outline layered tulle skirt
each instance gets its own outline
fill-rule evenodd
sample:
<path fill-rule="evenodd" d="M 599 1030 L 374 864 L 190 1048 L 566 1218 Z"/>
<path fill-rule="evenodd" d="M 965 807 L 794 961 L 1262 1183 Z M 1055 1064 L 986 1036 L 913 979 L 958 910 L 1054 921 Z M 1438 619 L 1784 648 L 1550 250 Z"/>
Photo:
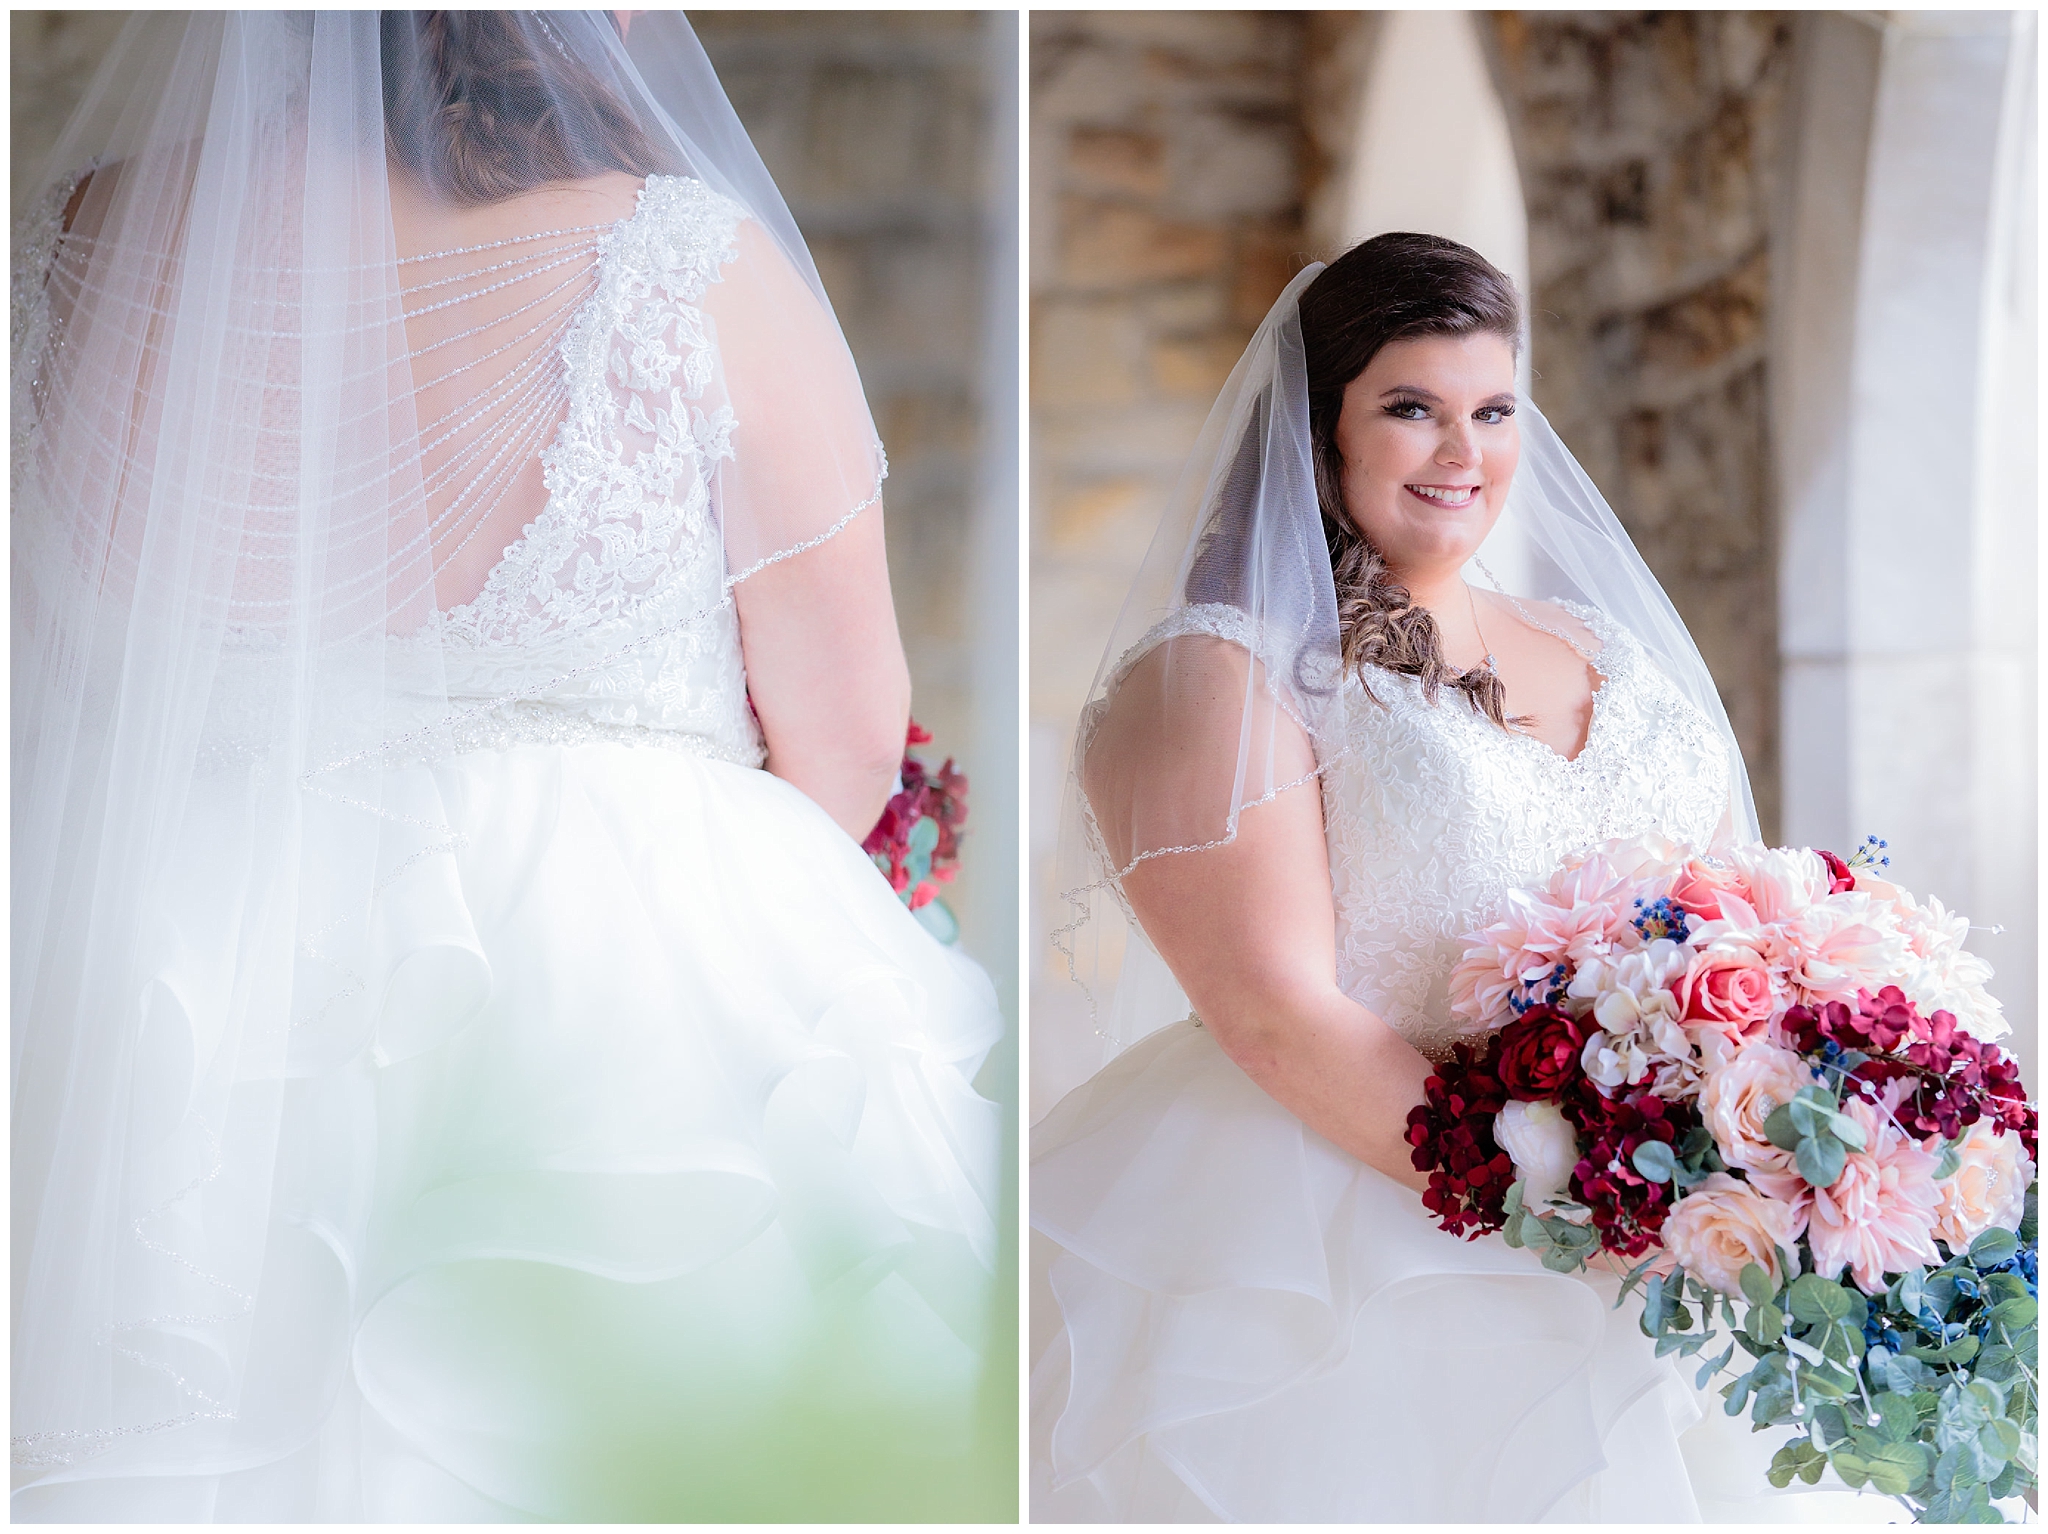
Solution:
<path fill-rule="evenodd" d="M 1439 1231 L 1414 1194 L 1309 1131 L 1248 1079 L 1198 1025 L 1182 1022 L 1144 1039 L 1060 1103 L 1033 1131 L 1032 1212 L 1060 1325 L 1041 1353 L 1032 1380 L 1032 1516 L 1043 1521 L 1626 1521 L 1903 1519 L 1898 1504 L 1837 1489 L 1792 1497 L 1769 1489 L 1763 1473 L 1786 1431 L 1754 1435 L 1652 1350 L 1612 1275 L 1559 1275 L 1493 1237 L 1466 1242 Z"/>
<path fill-rule="evenodd" d="M 970 1084 L 1002 1025 L 988 977 L 926 934 L 855 845 L 807 797 L 767 774 L 663 750 L 599 744 L 475 752 L 431 768 L 434 795 L 459 834 L 459 852 L 423 861 L 379 897 L 374 1045 L 286 1084 L 274 1223 L 227 1457 L 120 1452 L 87 1461 L 16 1494 L 15 1516 L 120 1520 L 889 1519 L 964 1517 L 987 1504 L 975 1442 L 995 1310 L 998 1113 Z"/>

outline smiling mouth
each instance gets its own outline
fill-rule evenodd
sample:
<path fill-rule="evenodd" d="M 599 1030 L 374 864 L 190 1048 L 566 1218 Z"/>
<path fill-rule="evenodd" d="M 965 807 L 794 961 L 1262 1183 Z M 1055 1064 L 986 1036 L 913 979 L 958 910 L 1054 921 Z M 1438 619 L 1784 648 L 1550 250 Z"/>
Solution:
<path fill-rule="evenodd" d="M 1410 493 L 1431 504 L 1448 508 L 1460 508 L 1470 505 L 1478 493 L 1478 486 L 1432 486 L 1411 484 L 1403 487 Z"/>

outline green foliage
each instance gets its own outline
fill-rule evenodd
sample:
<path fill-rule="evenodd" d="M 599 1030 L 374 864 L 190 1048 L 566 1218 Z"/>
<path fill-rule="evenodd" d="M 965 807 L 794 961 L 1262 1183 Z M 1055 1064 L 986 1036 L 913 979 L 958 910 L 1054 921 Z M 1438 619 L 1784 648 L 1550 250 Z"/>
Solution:
<path fill-rule="evenodd" d="M 1922 1522 L 1997 1522 L 1994 1501 L 2032 1490 L 2038 1476 L 2037 1402 L 2038 1303 L 2029 1291 L 2026 1224 L 2020 1233 L 1992 1230 L 1933 1267 L 1900 1272 L 1879 1295 L 1867 1296 L 1851 1282 L 1801 1270 L 1798 1256 L 1781 1253 L 1778 1278 L 1762 1264 L 1748 1263 L 1739 1276 L 1739 1295 L 1716 1295 L 1681 1271 L 1659 1276 L 1640 1264 L 1622 1287 L 1643 1289 L 1642 1329 L 1662 1356 L 1701 1358 L 1694 1376 L 1702 1389 L 1720 1374 L 1726 1413 L 1749 1416 L 1756 1430 L 1789 1425 L 1802 1433 L 1779 1450 L 1768 1474 L 1773 1486 L 1815 1482 L 1829 1465 L 1846 1484 L 1898 1499 Z M 1827 1093 L 1814 1088 L 1771 1115 L 1779 1143 L 1792 1151 L 1827 1138 L 1847 1148 Z M 1678 1177 L 1694 1147 L 1681 1140 L 1672 1167 Z M 1663 1165 L 1654 1154 L 1642 1173 Z"/>

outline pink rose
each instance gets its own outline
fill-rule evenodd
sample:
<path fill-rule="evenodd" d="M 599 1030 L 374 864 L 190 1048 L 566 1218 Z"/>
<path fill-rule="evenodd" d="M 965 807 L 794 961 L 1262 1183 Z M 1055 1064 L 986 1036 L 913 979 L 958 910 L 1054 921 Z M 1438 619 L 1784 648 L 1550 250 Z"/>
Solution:
<path fill-rule="evenodd" d="M 1751 1262 L 1764 1269 L 1774 1287 L 1782 1277 L 1779 1248 L 1791 1250 L 1807 1223 L 1806 1198 L 1788 1204 L 1726 1173 L 1715 1173 L 1685 1194 L 1662 1226 L 1663 1241 L 1682 1267 L 1713 1289 L 1725 1295 L 1740 1295 L 1740 1272 Z"/>
<path fill-rule="evenodd" d="M 1941 1198 L 1932 1233 L 1956 1251 L 1964 1250 L 1982 1231 L 1995 1227 L 2017 1230 L 2024 1211 L 2026 1190 L 2035 1172 L 2016 1133 L 2001 1132 L 1990 1119 L 1981 1119 L 1968 1128 L 1957 1147 L 1963 1163 L 1952 1177 L 1938 1185 Z"/>
<path fill-rule="evenodd" d="M 1847 1267 L 1860 1290 L 1873 1295 L 1884 1291 L 1887 1273 L 1941 1262 L 1933 1238 L 1933 1225 L 1942 1199 L 1933 1175 L 1937 1160 L 1864 1101 L 1850 1097 L 1840 1110 L 1866 1131 L 1865 1149 L 1848 1153 L 1842 1173 L 1830 1187 L 1814 1189 L 1807 1230 L 1817 1273 L 1836 1280 Z"/>
<path fill-rule="evenodd" d="M 1783 1201 L 1793 1201 L 1806 1186 L 1795 1170 L 1794 1155 L 1770 1142 L 1763 1126 L 1771 1113 L 1813 1082 L 1811 1072 L 1799 1055 L 1758 1038 L 1708 1072 L 1700 1094 L 1699 1108 L 1722 1158 L 1729 1166 L 1743 1168 L 1760 1189 Z"/>
<path fill-rule="evenodd" d="M 1761 1033 L 1783 1000 L 1770 960 L 1754 943 L 1726 940 L 1714 943 L 1695 954 L 1685 975 L 1672 987 L 1687 1025 L 1710 1027 L 1738 1039 Z"/>
<path fill-rule="evenodd" d="M 1748 885 L 1731 865 L 1711 863 L 1695 858 L 1682 865 L 1669 896 L 1689 912 L 1705 920 L 1718 920 L 1729 914 L 1722 909 L 1722 897 L 1731 895 L 1747 904 L 1750 896 Z"/>

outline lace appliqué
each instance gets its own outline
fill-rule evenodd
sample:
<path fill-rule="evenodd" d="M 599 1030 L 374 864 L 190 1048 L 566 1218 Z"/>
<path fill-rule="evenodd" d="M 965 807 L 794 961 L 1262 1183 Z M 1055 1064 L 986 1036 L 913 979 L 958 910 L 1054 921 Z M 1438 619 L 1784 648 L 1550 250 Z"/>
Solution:
<path fill-rule="evenodd" d="M 1447 981 L 1467 934 L 1499 918 L 1509 891 L 1544 879 L 1565 857 L 1605 840 L 1654 830 L 1695 846 L 1710 843 L 1728 803 L 1731 769 L 1723 736 L 1656 666 L 1634 636 L 1592 609 L 1564 602 L 1603 642 L 1595 664 L 1602 676 L 1584 749 L 1569 761 L 1535 738 L 1501 729 L 1453 697 L 1427 704 L 1416 678 L 1385 672 L 1373 678 L 1381 706 L 1366 700 L 1355 676 L 1345 685 L 1359 695 L 1347 713 L 1346 740 L 1324 770 L 1324 810 L 1338 926 L 1338 983 L 1432 1059 L 1446 1059 L 1457 1036 L 1448 1010 Z"/>
<path fill-rule="evenodd" d="M 733 457 L 734 414 L 723 393 L 716 342 L 701 300 L 737 253 L 741 206 L 688 177 L 651 176 L 634 214 L 601 237 L 598 281 L 560 347 L 569 399 L 564 422 L 540 458 L 549 501 L 491 572 L 475 600 L 439 615 L 432 629 L 443 648 L 451 698 L 522 697 L 458 727 L 457 749 L 668 735 L 656 744 L 757 768 L 767 755 L 747 700 L 736 613 L 727 595 L 723 548 L 711 493 L 717 464 Z M 551 675 L 562 680 L 535 696 L 530 680 Z"/>

